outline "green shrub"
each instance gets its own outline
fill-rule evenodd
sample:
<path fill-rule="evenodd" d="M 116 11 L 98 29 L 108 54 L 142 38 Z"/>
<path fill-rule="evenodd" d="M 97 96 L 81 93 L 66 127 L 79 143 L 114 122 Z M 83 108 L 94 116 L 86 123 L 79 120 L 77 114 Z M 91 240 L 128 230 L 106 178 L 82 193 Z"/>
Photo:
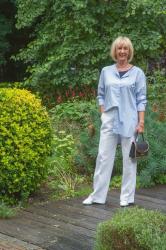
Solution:
<path fill-rule="evenodd" d="M 67 161 L 61 158 L 54 164 L 56 164 L 53 170 L 52 171 L 52 180 L 49 181 L 49 188 L 51 188 L 53 190 L 52 197 L 59 200 L 60 199 L 64 199 L 77 196 L 79 195 L 77 195 L 80 191 L 76 190 L 78 189 L 80 184 L 82 184 L 85 180 L 85 178 L 84 177 L 77 174 L 78 173 L 71 172 L 67 172 L 66 170 L 68 167 Z"/>
<path fill-rule="evenodd" d="M 0 88 L 23 88 L 23 86 L 21 82 L 0 82 Z"/>
<path fill-rule="evenodd" d="M 101 122 L 100 119 L 100 114 L 97 110 L 97 108 L 96 108 L 90 112 L 89 113 L 91 124 L 83 129 L 83 130 L 80 134 L 80 141 L 78 144 L 78 152 L 75 158 L 75 161 L 77 166 L 79 170 L 79 172 L 84 173 L 88 175 L 93 173 L 95 165 L 98 148 L 99 140 L 99 134 Z"/>
<path fill-rule="evenodd" d="M 30 193 L 35 190 L 46 175 L 47 171 L 45 163 L 46 157 L 50 154 L 51 148 L 51 127 L 48 115 L 44 107 L 42 107 L 40 100 L 36 98 L 33 94 L 26 90 L 14 89 L 0 89 L 0 148 L 1 146 L 0 155 L 0 166 L 1 164 L 0 173 L 1 178 L 0 181 L 0 199 L 8 203 L 15 203 L 28 197 Z"/>
<path fill-rule="evenodd" d="M 72 156 L 75 152 L 76 148 L 73 136 L 71 134 L 67 134 L 65 131 L 61 130 L 59 131 L 54 131 L 55 133 L 53 139 L 53 145 L 55 157 L 67 157 L 65 158 Z M 54 155 L 53 156 L 54 158 Z"/>
<path fill-rule="evenodd" d="M 56 134 L 58 130 L 60 131 L 63 130 L 69 135 L 73 137 L 68 140 L 71 144 L 72 141 L 76 146 L 76 144 L 81 145 L 80 142 L 80 131 L 83 129 L 88 129 L 88 128 L 93 122 L 93 118 L 91 114 L 91 112 L 96 114 L 97 106 L 96 100 L 88 101 L 84 101 L 76 99 L 73 99 L 73 101 L 59 104 L 59 105 L 50 110 L 50 115 L 56 137 L 58 136 L 59 138 L 60 139 L 56 138 L 54 145 L 54 149 L 56 149 L 58 144 L 62 148 L 66 145 L 61 141 L 60 137 L 63 137 Z M 57 161 L 57 152 L 55 152 L 55 154 L 52 158 L 53 162 Z M 85 172 L 84 168 L 82 166 L 78 168 L 78 169 L 80 173 Z M 78 155 L 78 157 L 76 156 L 76 162 L 80 160 L 80 156 L 76 153 L 71 156 Z M 85 164 L 88 169 L 89 160 Z M 63 140 L 67 140 L 67 136 L 66 138 L 64 134 Z M 65 160 L 67 162 L 71 162 L 66 159 Z M 76 148 L 75 146 L 75 150 L 76 152 Z M 64 156 L 67 154 L 63 154 Z M 62 165 L 66 165 L 65 163 Z M 61 161 L 62 163 L 62 158 Z M 74 166 L 74 161 L 73 164 Z"/>
<path fill-rule="evenodd" d="M 166 83 L 165 70 L 161 71 L 157 70 L 159 71 L 154 71 L 154 73 L 148 77 L 149 83 L 152 83 L 147 87 L 149 88 L 148 95 L 148 100 L 150 100 L 153 105 L 153 109 L 156 113 L 157 111 L 157 116 L 158 120 L 162 121 L 166 121 Z"/>
<path fill-rule="evenodd" d="M 74 165 L 74 156 L 76 152 L 76 147 L 74 139 L 72 135 L 68 134 L 64 131 L 55 131 L 55 133 L 53 141 L 53 152 L 52 156 L 48 159 L 49 171 L 49 175 L 51 178 L 49 182 L 49 186 L 54 192 L 53 197 L 57 199 L 61 199 L 70 197 L 74 197 L 76 194 L 76 190 L 78 185 L 82 183 L 84 181 L 84 177 L 81 176 L 77 174 L 77 170 Z"/>
<path fill-rule="evenodd" d="M 83 101 L 75 99 L 72 99 L 74 100 L 69 102 L 59 104 L 50 110 L 50 114 L 52 123 L 54 128 L 57 130 L 57 129 L 61 130 L 64 129 L 65 131 L 70 133 L 75 137 L 80 133 L 80 129 L 87 127 L 91 122 L 91 118 L 90 113 L 93 110 L 97 109 L 96 102 L 95 100 L 89 101 Z"/>
<path fill-rule="evenodd" d="M 99 224 L 97 228 L 96 243 L 95 250 L 134 250 L 166 250 L 166 215 L 160 213 L 156 211 L 150 211 L 142 209 L 136 207 L 132 208 L 122 209 L 117 212 L 111 220 L 104 222 Z"/>
<path fill-rule="evenodd" d="M 116 176 L 113 176 L 111 180 L 110 185 L 111 188 L 116 188 L 114 189 L 118 188 L 121 188 L 122 179 L 122 175 L 118 176 L 119 175 L 114 175 Z M 140 179 L 138 175 L 137 177 L 136 188 L 139 188 L 140 186 Z"/>
<path fill-rule="evenodd" d="M 160 122 L 158 119 L 158 114 L 152 111 L 151 107 L 150 106 L 146 113 L 146 126 L 145 124 L 146 129 L 145 133 L 149 142 L 150 146 L 150 151 L 149 156 L 147 159 L 143 160 L 138 163 L 138 169 L 140 169 L 140 182 L 141 186 L 147 187 L 150 186 L 155 185 L 155 183 L 160 183 L 164 184 L 164 180 L 166 180 L 165 178 L 161 179 L 161 175 L 166 175 L 166 149 L 165 145 L 166 139 L 166 135 L 165 130 L 166 122 Z"/>

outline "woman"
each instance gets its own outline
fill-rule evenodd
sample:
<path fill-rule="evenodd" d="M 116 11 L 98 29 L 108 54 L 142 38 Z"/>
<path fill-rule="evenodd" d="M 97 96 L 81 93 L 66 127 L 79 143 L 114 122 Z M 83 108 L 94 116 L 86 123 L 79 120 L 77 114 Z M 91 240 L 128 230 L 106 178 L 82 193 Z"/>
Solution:
<path fill-rule="evenodd" d="M 100 139 L 98 155 L 96 163 L 96 167 L 94 175 L 94 191 L 90 194 L 88 198 L 83 201 L 83 205 L 90 205 L 94 203 L 105 204 L 107 193 L 108 192 L 110 179 L 112 172 L 117 144 L 120 138 L 122 148 L 123 162 L 123 172 L 120 199 L 120 206 L 128 206 L 134 203 L 134 199 L 136 183 L 136 169 L 137 161 L 129 158 L 129 154 L 132 142 L 135 138 L 136 132 L 141 134 L 144 130 L 144 117 L 146 102 L 146 81 L 144 73 L 140 68 L 130 64 L 133 58 L 133 47 L 129 38 L 125 37 L 119 37 L 112 43 L 111 50 L 111 56 L 116 63 L 110 66 L 104 67 L 101 72 L 98 88 L 98 98 L 101 114 L 102 125 L 100 132 Z"/>

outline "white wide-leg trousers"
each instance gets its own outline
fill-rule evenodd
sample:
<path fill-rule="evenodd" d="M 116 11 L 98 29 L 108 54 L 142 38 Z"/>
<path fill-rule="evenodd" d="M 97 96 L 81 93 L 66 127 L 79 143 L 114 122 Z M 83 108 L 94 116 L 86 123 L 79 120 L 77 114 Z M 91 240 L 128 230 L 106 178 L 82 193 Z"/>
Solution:
<path fill-rule="evenodd" d="M 99 148 L 94 176 L 94 180 L 93 185 L 94 191 L 90 195 L 92 201 L 99 203 L 105 203 L 106 199 L 114 163 L 116 149 L 119 135 L 113 134 L 112 130 L 114 125 L 114 118 L 110 111 L 102 114 L 102 124 L 100 132 L 100 137 Z M 136 183 L 136 168 L 137 164 L 136 160 L 132 160 L 129 156 L 129 152 L 130 150 L 133 137 L 128 138 L 124 137 L 121 137 L 121 141 L 123 160 L 123 169 L 122 182 L 120 200 L 121 203 L 133 203 L 134 199 Z"/>

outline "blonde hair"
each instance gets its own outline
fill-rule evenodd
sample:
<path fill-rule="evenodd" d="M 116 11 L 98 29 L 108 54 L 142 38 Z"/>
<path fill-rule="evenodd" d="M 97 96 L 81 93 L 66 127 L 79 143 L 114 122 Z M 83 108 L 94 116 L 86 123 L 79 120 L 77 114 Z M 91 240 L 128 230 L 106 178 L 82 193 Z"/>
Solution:
<path fill-rule="evenodd" d="M 132 61 L 134 53 L 134 51 L 133 46 L 131 41 L 128 37 L 124 37 L 120 36 L 114 40 L 111 46 L 111 53 L 110 53 L 113 60 L 116 61 L 117 61 L 117 57 L 116 53 L 117 47 L 121 44 L 125 45 L 126 46 L 129 48 L 129 53 L 128 62 Z"/>

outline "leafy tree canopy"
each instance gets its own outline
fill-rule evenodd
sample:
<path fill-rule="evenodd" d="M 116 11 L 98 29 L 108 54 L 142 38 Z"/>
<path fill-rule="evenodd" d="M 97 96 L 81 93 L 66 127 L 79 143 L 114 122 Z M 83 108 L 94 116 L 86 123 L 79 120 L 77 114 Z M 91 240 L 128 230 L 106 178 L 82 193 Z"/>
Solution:
<path fill-rule="evenodd" d="M 92 84 L 96 83 L 99 70 L 104 66 L 110 64 L 109 47 L 112 41 L 119 35 L 126 35 L 132 40 L 135 50 L 135 63 L 143 66 L 147 66 L 149 60 L 158 59 L 165 50 L 166 46 L 165 40 L 166 34 L 166 0 L 158 0 L 154 1 L 148 0 L 113 0 L 109 1 L 105 0 L 39 0 L 17 0 L 17 28 L 21 29 L 25 27 L 29 27 L 33 28 L 33 33 L 31 34 L 30 41 L 26 48 L 22 49 L 17 57 L 17 60 L 22 60 L 30 66 L 27 67 L 28 77 L 25 82 L 26 85 L 39 89 L 47 88 L 50 90 L 63 88 L 70 85 L 75 86 L 75 85 Z"/>

